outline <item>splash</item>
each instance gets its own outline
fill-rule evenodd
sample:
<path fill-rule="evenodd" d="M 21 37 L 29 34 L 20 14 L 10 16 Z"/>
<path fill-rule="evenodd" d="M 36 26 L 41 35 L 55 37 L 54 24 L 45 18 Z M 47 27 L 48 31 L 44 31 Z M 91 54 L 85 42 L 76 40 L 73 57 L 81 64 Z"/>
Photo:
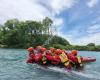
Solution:
<path fill-rule="evenodd" d="M 48 71 L 52 71 L 52 72 L 58 72 L 62 74 L 66 74 L 67 76 L 70 76 L 71 78 L 73 78 L 73 79 L 77 79 L 77 78 L 80 79 L 79 77 L 77 77 L 77 76 L 81 76 L 86 78 L 89 78 L 89 79 L 99 79 L 100 80 L 100 73 L 96 71 L 86 70 L 85 71 L 80 71 L 80 72 L 79 71 L 74 71 L 74 70 L 69 71 L 66 69 L 65 68 L 53 67 L 53 66 L 50 66 L 46 68 L 45 67 L 36 64 L 34 65 L 38 68 L 42 69 L 42 70 L 48 70 Z M 76 76 L 75 76 L 76 75 Z"/>

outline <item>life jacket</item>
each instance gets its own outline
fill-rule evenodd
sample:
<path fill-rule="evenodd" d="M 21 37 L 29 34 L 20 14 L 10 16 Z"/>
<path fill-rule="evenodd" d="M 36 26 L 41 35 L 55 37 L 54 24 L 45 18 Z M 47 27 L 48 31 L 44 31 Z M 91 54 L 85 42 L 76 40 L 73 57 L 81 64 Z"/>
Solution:
<path fill-rule="evenodd" d="M 51 55 L 51 53 L 49 52 L 47 52 L 46 55 Z"/>
<path fill-rule="evenodd" d="M 47 59 L 46 56 L 43 56 L 42 59 L 43 64 L 46 64 L 47 63 Z"/>
<path fill-rule="evenodd" d="M 61 63 L 61 61 L 58 55 L 50 56 L 52 55 L 46 55 L 47 61 L 48 61 L 52 64 L 55 65 L 59 65 L 57 64 Z"/>
<path fill-rule="evenodd" d="M 67 53 L 68 59 L 70 59 L 73 64 L 76 62 L 77 62 L 77 57 L 70 53 L 68 55 Z"/>
<path fill-rule="evenodd" d="M 27 63 L 33 63 L 33 59 L 32 58 L 28 58 L 26 62 Z"/>
<path fill-rule="evenodd" d="M 59 56 L 61 60 L 62 63 L 66 66 L 68 66 L 70 64 L 69 60 L 67 56 L 63 51 Z"/>
<path fill-rule="evenodd" d="M 61 63 L 61 61 L 58 55 L 54 55 L 52 61 L 50 62 L 56 65 L 60 63 Z"/>
<path fill-rule="evenodd" d="M 45 53 L 41 56 L 43 56 L 42 59 L 43 64 L 46 64 L 47 62 L 46 53 Z"/>
<path fill-rule="evenodd" d="M 35 54 L 33 52 L 29 52 L 29 56 L 30 58 L 32 54 Z"/>
<path fill-rule="evenodd" d="M 39 62 L 42 58 L 43 57 L 41 53 L 35 54 L 35 57 L 34 58 L 35 62 Z"/>
<path fill-rule="evenodd" d="M 77 56 L 78 63 L 79 63 L 81 67 L 82 65 L 82 61 L 80 56 Z"/>
<path fill-rule="evenodd" d="M 53 60 L 53 56 L 49 55 L 46 55 L 46 57 L 48 61 L 52 61 Z"/>
<path fill-rule="evenodd" d="M 35 55 L 36 54 L 30 54 L 30 59 L 31 57 L 34 61 Z"/>

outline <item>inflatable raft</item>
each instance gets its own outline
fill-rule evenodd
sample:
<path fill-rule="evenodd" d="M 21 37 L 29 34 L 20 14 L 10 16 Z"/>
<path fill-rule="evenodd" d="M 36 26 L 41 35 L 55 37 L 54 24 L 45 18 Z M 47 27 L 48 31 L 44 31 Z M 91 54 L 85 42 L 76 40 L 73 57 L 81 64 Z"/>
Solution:
<path fill-rule="evenodd" d="M 83 60 L 81 61 L 86 62 L 92 62 L 96 61 L 96 58 L 90 57 L 83 57 Z"/>

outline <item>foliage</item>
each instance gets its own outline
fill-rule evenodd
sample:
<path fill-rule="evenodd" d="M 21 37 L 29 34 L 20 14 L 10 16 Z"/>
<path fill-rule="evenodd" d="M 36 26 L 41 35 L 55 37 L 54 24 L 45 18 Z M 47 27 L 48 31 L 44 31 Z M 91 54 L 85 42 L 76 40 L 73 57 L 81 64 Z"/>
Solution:
<path fill-rule="evenodd" d="M 52 26 L 53 22 L 50 18 L 46 17 L 46 18 L 41 21 L 42 22 L 38 21 L 28 21 L 30 20 L 26 21 L 20 21 L 16 19 L 12 19 L 7 21 L 4 25 L 1 25 L 0 30 L 0 44 L 7 45 L 8 47 L 19 48 L 26 48 L 32 46 L 43 45 L 47 39 L 51 36 L 49 32 L 50 27 Z M 69 42 L 64 39 L 60 37 L 56 36 L 57 37 L 53 37 L 53 39 L 52 39 L 50 44 L 48 45 L 56 44 L 54 43 L 59 44 L 57 43 L 64 45 L 69 44 Z"/>
<path fill-rule="evenodd" d="M 95 46 L 95 44 L 94 43 L 91 43 L 87 44 L 87 46 Z"/>
<path fill-rule="evenodd" d="M 85 46 L 74 45 L 70 45 L 70 43 L 65 39 L 61 37 L 56 35 L 54 36 L 50 34 L 50 28 L 52 27 L 53 21 L 49 18 L 47 17 L 41 21 L 34 21 L 30 20 L 26 21 L 20 21 L 16 19 L 12 19 L 7 21 L 4 25 L 0 25 L 0 46 L 13 48 L 27 48 L 31 46 L 35 47 L 35 46 L 39 45 L 43 45 L 47 48 L 53 47 L 62 49 L 73 50 L 73 49 L 80 50 L 98 51 L 100 51 L 100 45 L 96 46 L 94 43 L 90 43 Z M 44 45 L 49 38 L 50 38 L 49 44 Z"/>
<path fill-rule="evenodd" d="M 69 45 L 69 42 L 63 38 L 58 36 L 54 36 L 51 41 L 51 44 L 58 44 L 56 43 L 63 45 L 64 46 Z"/>

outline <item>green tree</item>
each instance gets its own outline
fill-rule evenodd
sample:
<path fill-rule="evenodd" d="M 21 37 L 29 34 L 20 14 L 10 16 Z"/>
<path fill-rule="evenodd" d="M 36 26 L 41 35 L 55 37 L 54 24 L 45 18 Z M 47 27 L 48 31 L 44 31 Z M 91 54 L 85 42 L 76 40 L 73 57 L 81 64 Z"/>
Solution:
<path fill-rule="evenodd" d="M 57 36 L 53 36 L 52 41 L 51 39 L 51 44 L 60 44 L 66 46 L 66 45 L 70 45 L 70 43 L 68 41 L 61 37 Z"/>
<path fill-rule="evenodd" d="M 42 22 L 43 26 L 43 29 L 45 33 L 50 34 L 49 32 L 51 25 L 52 27 L 53 22 L 50 18 L 46 17 L 45 16 L 45 20 L 44 18 Z"/>
<path fill-rule="evenodd" d="M 94 43 L 91 43 L 87 44 L 87 46 L 95 46 L 95 44 Z"/>

